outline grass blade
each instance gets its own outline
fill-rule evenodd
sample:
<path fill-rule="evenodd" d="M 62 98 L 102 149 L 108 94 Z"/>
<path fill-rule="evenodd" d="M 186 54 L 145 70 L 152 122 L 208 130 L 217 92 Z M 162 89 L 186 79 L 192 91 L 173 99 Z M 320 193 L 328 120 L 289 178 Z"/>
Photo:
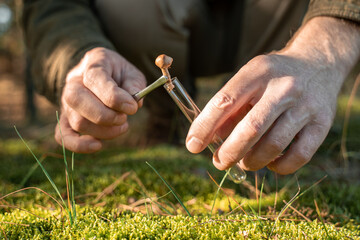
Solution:
<path fill-rule="evenodd" d="M 50 176 L 39 160 L 28 145 L 22 137 L 20 133 L 18 131 L 15 125 L 14 127 L 16 132 L 19 137 L 25 145 L 37 162 L 41 168 L 45 175 L 49 181 L 53 188 L 56 192 L 60 198 L 62 202 L 63 203 L 66 210 L 68 211 L 68 209 L 65 202 L 60 193 L 60 192 Z"/>
<path fill-rule="evenodd" d="M 212 215 L 215 204 L 217 198 L 220 190 L 221 189 L 224 182 L 229 173 L 229 170 L 226 170 L 226 172 L 223 177 L 219 185 L 213 201 L 212 208 L 211 207 L 210 218 Z"/>
<path fill-rule="evenodd" d="M 73 216 L 75 220 L 76 218 L 76 208 L 74 187 L 74 179 L 73 175 L 74 171 L 74 157 L 75 153 L 73 151 L 72 155 L 72 159 L 71 172 L 71 198 L 72 198 L 71 200 L 73 212 Z"/>
<path fill-rule="evenodd" d="M 317 203 L 315 199 L 314 198 L 314 202 L 316 209 L 316 211 L 318 215 L 325 230 L 327 237 L 327 239 L 331 239 L 330 237 L 324 221 L 322 217 L 321 216 L 320 210 Z"/>
<path fill-rule="evenodd" d="M 68 165 L 66 155 L 66 151 L 64 145 L 63 137 L 60 123 L 58 111 L 56 111 L 57 124 L 58 124 L 61 138 L 61 142 L 63 154 L 63 156 L 65 167 L 66 186 L 67 192 L 68 208 L 70 209 L 69 216 L 71 223 L 73 223 L 72 218 L 72 211 L 73 211 L 72 207 L 72 203 L 70 193 L 72 192 L 71 187 Z"/>
<path fill-rule="evenodd" d="M 262 180 L 261 190 L 260 190 L 259 205 L 258 214 L 260 217 L 261 213 L 262 198 L 262 196 L 263 191 L 265 176 L 266 178 L 266 174 L 265 174 Z"/>
<path fill-rule="evenodd" d="M 177 195 L 173 189 L 166 181 L 158 172 L 150 163 L 146 161 L 146 163 L 160 178 L 169 189 L 174 196 L 186 212 L 189 217 L 193 217 L 192 216 L 181 200 Z"/>
<path fill-rule="evenodd" d="M 63 156 L 65 167 L 66 184 L 67 192 L 68 204 L 68 208 L 70 209 L 69 213 L 69 217 L 71 221 L 71 225 L 72 224 L 76 217 L 76 210 L 74 194 L 73 172 L 74 168 L 74 153 L 72 153 L 72 166 L 71 171 L 70 173 L 69 169 L 66 156 L 66 150 L 64 144 L 62 132 L 59 117 L 58 111 L 56 111 L 57 123 L 58 123 L 62 146 Z"/>

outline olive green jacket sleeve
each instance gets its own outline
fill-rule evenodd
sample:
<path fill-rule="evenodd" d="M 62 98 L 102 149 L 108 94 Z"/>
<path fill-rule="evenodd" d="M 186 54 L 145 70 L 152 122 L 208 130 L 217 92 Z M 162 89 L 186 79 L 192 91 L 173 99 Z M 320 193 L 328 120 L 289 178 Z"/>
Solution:
<path fill-rule="evenodd" d="M 107 40 L 103 33 L 99 22 L 91 7 L 89 0 L 24 0 L 23 23 L 27 52 L 31 62 L 31 73 L 36 90 L 41 94 L 45 96 L 53 103 L 58 104 L 61 96 L 61 92 L 64 85 L 66 76 L 70 69 L 74 67 L 81 59 L 86 51 L 98 46 L 114 49 L 113 45 Z"/>
<path fill-rule="evenodd" d="M 321 16 L 328 16 L 340 18 L 352 21 L 359 24 L 360 22 L 360 0 L 310 0 L 309 7 L 306 15 L 303 22 L 305 22 L 314 17 Z"/>

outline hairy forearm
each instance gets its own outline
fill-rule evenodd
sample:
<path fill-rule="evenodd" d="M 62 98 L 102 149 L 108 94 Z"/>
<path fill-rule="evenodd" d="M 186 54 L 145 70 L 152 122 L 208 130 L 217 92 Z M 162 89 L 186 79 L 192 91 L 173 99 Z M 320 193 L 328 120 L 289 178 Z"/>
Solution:
<path fill-rule="evenodd" d="M 343 80 L 359 59 L 360 53 L 360 26 L 352 22 L 331 17 L 315 17 L 306 23 L 296 34 L 283 51 L 293 54 L 313 64 L 318 64 L 336 71 Z"/>

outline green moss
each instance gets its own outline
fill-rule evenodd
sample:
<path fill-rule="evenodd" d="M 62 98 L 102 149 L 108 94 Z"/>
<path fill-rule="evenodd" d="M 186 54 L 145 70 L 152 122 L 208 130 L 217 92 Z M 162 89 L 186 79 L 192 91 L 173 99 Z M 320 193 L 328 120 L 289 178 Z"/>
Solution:
<path fill-rule="evenodd" d="M 70 226 L 66 221 L 52 217 L 43 220 L 29 214 L 24 214 L 17 210 L 9 214 L 0 215 L 0 222 L 7 222 L 6 228 L 2 234 L 6 234 L 9 239 L 29 239 L 34 237 L 34 239 L 45 239 L 56 236 L 59 239 L 109 239 L 258 239 L 278 236 L 277 239 L 307 239 L 309 235 L 313 239 L 321 239 L 325 238 L 326 234 L 324 227 L 320 222 L 314 221 L 309 223 L 305 221 L 279 221 L 278 223 L 268 220 L 261 220 L 249 215 L 233 215 L 226 217 L 217 215 L 212 218 L 203 215 L 199 215 L 191 218 L 183 215 L 173 216 L 153 216 L 149 217 L 140 213 L 122 212 L 120 213 L 116 210 L 107 210 L 96 208 L 80 208 L 79 215 L 75 226 Z M 356 238 L 360 233 L 360 229 L 349 223 L 353 228 L 338 228 L 331 224 L 325 224 L 328 232 L 331 239 Z M 43 216 L 49 214 L 38 210 L 32 209 L 37 214 Z M 59 215 L 56 211 L 51 214 Z"/>
<path fill-rule="evenodd" d="M 248 185 L 254 186 L 254 177 L 250 172 L 247 184 L 236 185 L 229 181 L 225 182 L 224 187 L 228 193 L 228 197 L 221 190 L 215 205 L 215 212 L 221 214 L 210 217 L 210 210 L 217 187 L 208 176 L 207 171 L 219 182 L 224 173 L 215 169 L 207 156 L 190 154 L 182 148 L 161 146 L 142 150 L 130 149 L 112 149 L 95 154 L 75 156 L 75 192 L 78 209 L 78 216 L 76 224 L 71 226 L 65 216 L 60 214 L 60 207 L 48 196 L 36 190 L 28 190 L 6 198 L 0 211 L 0 238 L 5 236 L 9 239 L 49 239 L 55 237 L 61 239 L 90 239 L 94 238 L 117 239 L 256 239 L 272 237 L 279 239 L 319 239 L 326 238 L 326 232 L 314 209 L 314 198 L 318 202 L 320 210 L 324 212 L 325 225 L 330 237 L 334 239 L 355 238 L 360 234 L 359 221 L 360 210 L 356 199 L 360 198 L 359 183 L 340 180 L 330 177 L 307 193 L 294 203 L 294 207 L 310 218 L 309 222 L 289 208 L 281 221 L 275 224 L 274 220 L 284 206 L 283 200 L 288 202 L 298 189 L 296 180 L 293 176 L 277 177 L 278 191 L 276 191 L 276 182 L 273 174 L 267 174 L 261 205 L 261 216 L 253 216 L 251 208 L 258 212 L 259 205 L 255 193 Z M 0 152 L 2 167 L 0 173 L 2 180 L 0 184 L 0 194 L 4 195 L 20 188 L 19 183 L 35 161 L 21 146 L 16 140 L 8 141 L 2 140 Z M 63 161 L 61 158 L 47 157 L 43 163 L 64 196 L 66 195 Z M 327 173 L 311 166 L 307 166 L 298 175 L 301 192 Z M 144 162 L 148 160 L 175 190 L 194 217 L 186 217 L 185 213 L 159 177 Z M 36 170 L 26 182 L 26 186 L 40 187 L 54 196 L 54 192 L 41 171 Z M 45 150 L 33 146 L 37 156 Z M 152 198 L 145 206 L 144 199 Z M 19 210 L 12 207 L 20 207 L 27 211 Z M 246 212 L 241 211 L 240 205 Z"/>

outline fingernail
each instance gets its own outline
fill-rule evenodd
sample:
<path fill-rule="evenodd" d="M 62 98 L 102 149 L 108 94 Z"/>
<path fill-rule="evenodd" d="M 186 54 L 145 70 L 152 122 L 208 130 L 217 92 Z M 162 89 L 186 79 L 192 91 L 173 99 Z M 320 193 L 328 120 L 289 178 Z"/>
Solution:
<path fill-rule="evenodd" d="M 102 146 L 101 143 L 97 142 L 92 142 L 94 143 L 89 144 L 89 148 L 91 151 L 95 151 L 100 150 Z"/>
<path fill-rule="evenodd" d="M 199 139 L 195 137 L 191 137 L 191 138 L 187 143 L 186 145 L 189 151 L 195 153 L 197 153 L 201 151 L 203 146 L 203 141 L 202 141 Z"/>

